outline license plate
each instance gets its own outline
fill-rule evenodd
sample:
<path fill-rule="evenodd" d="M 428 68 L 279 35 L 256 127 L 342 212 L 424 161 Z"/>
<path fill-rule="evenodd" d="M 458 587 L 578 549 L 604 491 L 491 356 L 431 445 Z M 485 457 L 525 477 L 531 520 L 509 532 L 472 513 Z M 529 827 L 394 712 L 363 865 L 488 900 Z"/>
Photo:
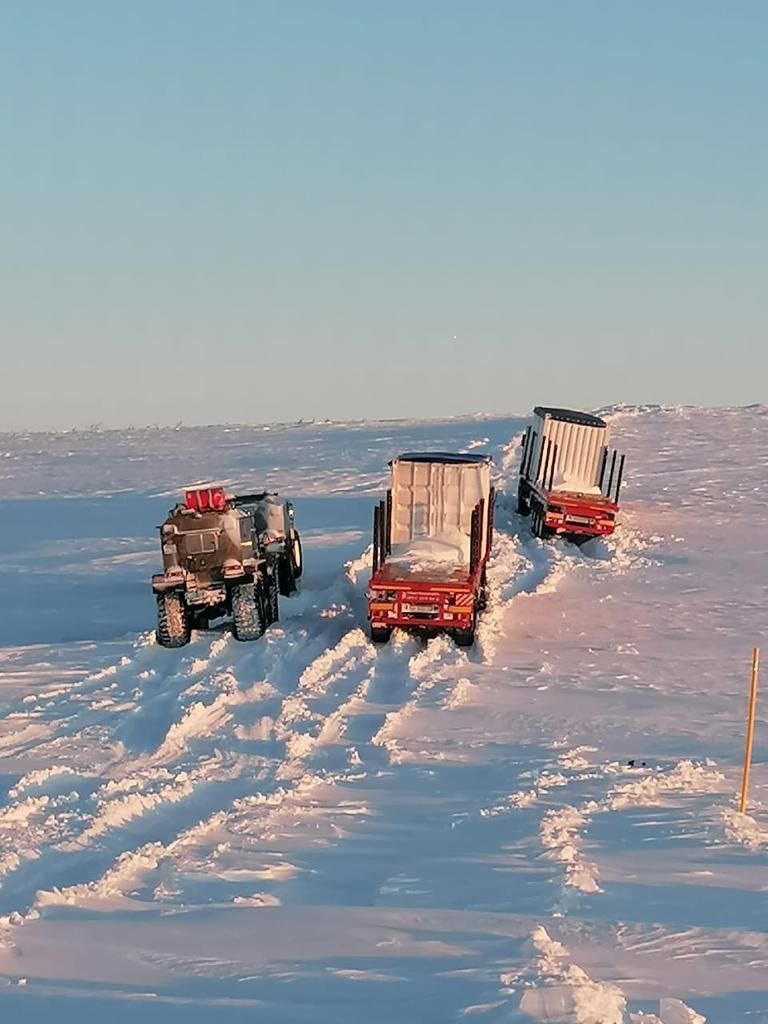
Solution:
<path fill-rule="evenodd" d="M 437 614 L 439 610 L 439 606 L 434 604 L 420 604 L 402 603 L 401 608 L 404 613 L 419 614 Z"/>
<path fill-rule="evenodd" d="M 569 516 L 568 521 L 573 523 L 587 525 L 591 525 L 593 521 L 591 517 L 575 516 Z"/>

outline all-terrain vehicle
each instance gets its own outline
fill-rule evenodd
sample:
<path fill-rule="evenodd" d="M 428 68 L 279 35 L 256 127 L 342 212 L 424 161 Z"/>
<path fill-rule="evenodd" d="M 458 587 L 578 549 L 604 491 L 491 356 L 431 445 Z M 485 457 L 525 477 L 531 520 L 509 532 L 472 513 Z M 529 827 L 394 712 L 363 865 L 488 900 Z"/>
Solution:
<path fill-rule="evenodd" d="M 186 490 L 184 502 L 176 505 L 160 528 L 163 572 L 152 576 L 152 588 L 157 600 L 157 641 L 164 647 L 182 647 L 190 641 L 192 628 L 207 628 L 213 619 L 229 615 L 232 619 L 235 638 L 245 641 L 257 639 L 279 617 L 279 595 L 288 596 L 297 590 L 296 583 L 302 572 L 301 540 L 294 525 L 293 508 L 275 493 L 229 495 L 221 485 Z"/>

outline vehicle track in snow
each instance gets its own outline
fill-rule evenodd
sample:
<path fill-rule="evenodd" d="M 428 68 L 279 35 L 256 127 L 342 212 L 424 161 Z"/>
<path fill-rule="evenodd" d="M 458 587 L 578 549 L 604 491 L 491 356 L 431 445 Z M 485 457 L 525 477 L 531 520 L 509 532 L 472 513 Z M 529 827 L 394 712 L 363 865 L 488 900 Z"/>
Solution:
<path fill-rule="evenodd" d="M 41 885 L 63 892 L 40 899 L 64 902 L 123 888 L 122 878 L 133 884 L 138 864 L 180 859 L 207 860 L 206 838 L 227 832 L 267 834 L 279 818 L 302 818 L 317 786 L 343 788 L 369 770 L 399 759 L 393 730 L 416 708 L 438 698 L 449 708 L 456 682 L 449 671 L 467 662 L 467 655 L 442 636 L 426 644 L 397 633 L 388 647 L 376 650 L 361 630 L 360 570 L 365 571 L 365 554 L 346 580 L 338 580 L 322 592 L 303 595 L 304 608 L 268 632 L 259 644 L 243 649 L 226 633 L 198 636 L 192 646 L 179 652 L 159 651 L 145 634 L 137 642 L 132 655 L 42 700 L 34 707 L 35 724 L 50 723 L 46 733 L 26 738 L 10 749 L 14 756 L 58 760 L 69 742 L 80 748 L 87 733 L 101 736 L 105 751 L 102 764 L 91 774 L 63 764 L 61 775 L 76 783 L 68 793 L 46 798 L 45 783 L 37 804 L 18 800 L 8 813 L 23 815 L 30 826 L 30 843 L 19 855 L 0 860 L 0 909 L 34 905 L 34 891 Z M 533 538 L 514 538 L 504 528 L 504 503 L 489 573 L 491 600 L 472 659 L 493 657 L 493 640 L 513 599 L 550 584 L 573 560 Z"/>
<path fill-rule="evenodd" d="M 264 752 L 244 750 L 235 730 L 227 729 L 235 710 L 268 702 L 272 694 L 288 693 L 296 677 L 348 628 L 352 614 L 344 601 L 346 586 L 340 582 L 327 593 L 304 595 L 308 611 L 269 631 L 258 646 L 241 647 L 226 633 L 217 636 L 203 635 L 181 652 L 162 651 L 139 638 L 136 658 L 125 658 L 58 695 L 48 710 L 52 724 L 37 740 L 19 742 L 13 750 L 15 757 L 51 760 L 57 747 L 57 761 L 66 762 L 64 746 L 68 740 L 80 745 L 86 730 L 103 729 L 110 738 L 109 757 L 89 771 L 62 763 L 43 777 L 22 777 L 16 785 L 17 797 L 4 811 L 9 822 L 24 819 L 29 840 L 18 849 L 11 834 L 0 849 L 0 908 L 30 901 L 38 885 L 74 884 L 72 878 L 91 876 L 135 848 L 137 838 L 173 836 L 205 817 L 206 813 L 252 790 Z M 67 794 L 51 795 L 44 791 L 66 778 Z M 66 700 L 71 694 L 78 703 L 74 709 Z M 27 794 L 28 789 L 39 793 L 33 801 Z"/>

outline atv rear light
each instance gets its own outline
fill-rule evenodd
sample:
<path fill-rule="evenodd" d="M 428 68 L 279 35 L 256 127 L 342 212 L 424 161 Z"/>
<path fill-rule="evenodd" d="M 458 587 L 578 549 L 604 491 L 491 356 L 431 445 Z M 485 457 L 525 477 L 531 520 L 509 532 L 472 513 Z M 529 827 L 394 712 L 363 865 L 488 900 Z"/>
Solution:
<path fill-rule="evenodd" d="M 165 570 L 165 577 L 168 579 L 172 579 L 183 578 L 184 574 L 184 569 L 180 566 L 172 566 Z"/>
<path fill-rule="evenodd" d="M 214 510 L 219 511 L 224 509 L 227 502 L 226 493 L 224 487 L 219 486 L 187 490 L 185 494 L 185 504 L 188 509 L 201 512 Z"/>
<path fill-rule="evenodd" d="M 234 577 L 243 575 L 243 566 L 241 563 L 234 561 L 228 561 L 223 564 L 222 570 L 224 577 Z"/>

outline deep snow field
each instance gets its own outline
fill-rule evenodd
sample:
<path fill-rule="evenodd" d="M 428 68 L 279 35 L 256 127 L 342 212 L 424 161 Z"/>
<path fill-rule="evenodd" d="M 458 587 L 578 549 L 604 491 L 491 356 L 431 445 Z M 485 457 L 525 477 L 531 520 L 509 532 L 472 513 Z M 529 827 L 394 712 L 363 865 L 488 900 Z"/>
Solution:
<path fill-rule="evenodd" d="M 768 640 L 768 407 L 717 410 L 612 408 L 613 441 L 628 454 L 622 521 L 616 537 L 583 546 L 534 540 L 513 510 L 522 417 L 0 436 L 0 1019 L 17 1022 L 348 1024 L 557 1021 L 586 1024 L 767 1024 L 768 1013 L 768 696 L 760 699 L 749 814 L 737 814 L 751 648 Z M 385 486 L 388 458 L 413 449 L 473 450 L 493 455 L 500 494 L 490 575 L 493 593 L 475 648 L 463 652 L 443 637 L 426 642 L 398 633 L 387 647 L 374 648 L 366 638 L 364 604 L 372 503 Z M 224 625 L 177 651 L 156 647 L 150 575 L 160 565 L 156 528 L 184 484 L 214 478 L 252 489 L 269 486 L 294 499 L 307 562 L 300 595 L 282 602 L 282 619 L 259 643 L 239 644 Z"/>

